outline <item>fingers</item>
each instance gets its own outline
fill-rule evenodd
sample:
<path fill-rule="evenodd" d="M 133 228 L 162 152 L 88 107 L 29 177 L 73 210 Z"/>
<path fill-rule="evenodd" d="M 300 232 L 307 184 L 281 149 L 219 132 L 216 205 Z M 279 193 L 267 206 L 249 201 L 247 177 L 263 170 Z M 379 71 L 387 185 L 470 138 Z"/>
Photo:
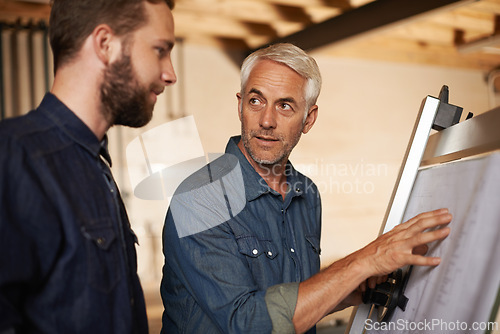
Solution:
<path fill-rule="evenodd" d="M 377 282 L 375 283 L 380 284 L 386 282 L 388 278 L 388 275 L 382 275 L 384 276 L 378 276 L 377 278 Z"/>
<path fill-rule="evenodd" d="M 419 266 L 436 266 L 440 264 L 441 260 L 439 257 L 432 257 L 418 256 L 414 256 L 409 263 L 409 264 Z"/>
<path fill-rule="evenodd" d="M 374 276 L 370 277 L 364 281 L 360 284 L 359 289 L 362 291 L 360 292 L 364 292 L 368 289 L 366 288 L 375 289 L 376 285 L 381 284 L 387 281 L 388 275 L 383 275 L 381 276 Z"/>
<path fill-rule="evenodd" d="M 435 230 L 429 231 L 424 232 L 417 234 L 409 240 L 409 245 L 412 250 L 412 254 L 414 249 L 435 241 L 441 240 L 447 237 L 451 230 L 448 226 L 447 227 L 441 228 Z M 423 254 L 418 254 L 421 255 Z"/>
<path fill-rule="evenodd" d="M 366 280 L 362 282 L 359 287 L 360 291 L 364 293 L 366 291 L 367 287 L 367 280 Z"/>
<path fill-rule="evenodd" d="M 450 228 L 445 225 L 451 222 L 452 216 L 447 209 L 440 209 L 421 214 L 396 227 L 392 230 L 381 236 L 364 248 L 362 253 L 367 254 L 367 265 L 372 269 L 369 276 L 378 276 L 389 273 L 406 265 L 433 266 L 440 264 L 440 259 L 436 257 L 428 257 L 424 256 L 428 249 L 427 244 L 444 239 L 450 234 Z M 371 288 L 377 284 L 377 280 L 368 280 L 365 285 Z"/>
<path fill-rule="evenodd" d="M 367 280 L 367 284 L 370 289 L 374 289 L 378 283 L 377 280 L 378 282 L 378 277 L 371 277 Z"/>
<path fill-rule="evenodd" d="M 388 275 L 384 275 L 380 276 L 375 276 L 371 277 L 367 280 L 367 284 L 370 289 L 374 289 L 376 286 L 377 285 L 383 283 L 387 281 Z"/>
<path fill-rule="evenodd" d="M 447 208 L 443 208 L 435 210 L 421 213 L 420 214 L 412 218 L 403 224 L 400 225 L 411 225 L 415 223 L 417 221 L 423 219 L 430 218 L 436 216 L 442 215 L 444 214 L 448 214 L 449 212 Z"/>
<path fill-rule="evenodd" d="M 408 240 L 408 242 L 414 250 L 414 254 L 422 255 L 425 254 L 426 250 L 424 245 L 428 243 L 446 238 L 450 234 L 450 229 L 442 226 L 450 223 L 452 219 L 452 216 L 446 208 L 423 213 L 416 216 L 400 226 L 398 230 L 395 229 L 394 233 L 402 233 Z M 434 229 L 437 227 L 441 227 L 440 229 Z"/>
<path fill-rule="evenodd" d="M 448 227 L 444 227 L 428 231 L 425 230 L 450 223 L 452 218 L 451 214 L 447 213 L 447 210 L 445 211 L 438 210 L 425 215 L 413 223 L 416 227 L 417 223 L 419 228 L 415 227 L 417 233 L 407 241 L 412 250 L 412 255 L 407 259 L 407 264 L 422 266 L 438 266 L 441 260 L 439 257 L 427 257 L 423 256 L 427 253 L 428 248 L 427 244 L 436 241 L 445 239 L 450 233 L 451 229 Z"/>
<path fill-rule="evenodd" d="M 451 231 L 449 227 L 445 227 L 435 230 L 421 233 L 417 235 L 413 238 L 413 243 L 412 256 L 408 260 L 408 264 L 422 266 L 436 266 L 440 264 L 441 260 L 439 257 L 424 257 L 428 249 L 427 243 L 445 239 Z"/>
<path fill-rule="evenodd" d="M 425 244 L 421 245 L 419 245 L 414 248 L 413 247 L 412 254 L 417 255 L 425 255 L 427 252 L 429 247 Z"/>
<path fill-rule="evenodd" d="M 420 214 L 411 219 L 405 223 L 400 225 L 401 229 L 405 229 L 409 232 L 413 233 L 417 233 L 428 229 L 440 226 L 450 223 L 452 219 L 452 215 L 445 209 L 441 209 L 439 210 L 433 211 Z"/>

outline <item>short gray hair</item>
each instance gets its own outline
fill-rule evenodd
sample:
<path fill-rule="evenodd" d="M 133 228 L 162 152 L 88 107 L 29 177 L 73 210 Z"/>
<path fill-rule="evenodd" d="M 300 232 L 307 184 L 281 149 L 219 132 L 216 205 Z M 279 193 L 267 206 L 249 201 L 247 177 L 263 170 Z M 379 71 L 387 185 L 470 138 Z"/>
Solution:
<path fill-rule="evenodd" d="M 304 51 L 295 45 L 288 43 L 278 43 L 258 50 L 249 55 L 243 62 L 240 73 L 241 83 L 241 89 L 240 93 L 244 94 L 250 74 L 256 64 L 261 60 L 270 60 L 287 66 L 296 72 L 301 76 L 307 80 L 304 94 L 306 102 L 306 111 L 315 104 L 320 93 L 322 80 L 318 65 L 315 60 Z"/>

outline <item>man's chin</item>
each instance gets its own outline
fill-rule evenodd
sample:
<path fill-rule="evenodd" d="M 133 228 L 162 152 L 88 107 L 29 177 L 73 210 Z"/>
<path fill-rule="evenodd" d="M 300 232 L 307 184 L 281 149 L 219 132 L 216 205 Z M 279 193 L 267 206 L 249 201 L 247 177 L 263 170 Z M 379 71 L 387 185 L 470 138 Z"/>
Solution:
<path fill-rule="evenodd" d="M 133 119 L 125 119 L 117 118 L 114 123 L 116 125 L 121 125 L 133 128 L 138 128 L 142 127 L 146 125 L 151 121 L 152 117 L 152 112 L 153 111 L 149 112 L 147 116 L 144 115 L 143 117 L 137 117 Z"/>
<path fill-rule="evenodd" d="M 266 166 L 274 165 L 279 163 L 284 159 L 280 156 L 276 155 L 254 155 L 253 158 L 255 162 L 261 165 Z"/>

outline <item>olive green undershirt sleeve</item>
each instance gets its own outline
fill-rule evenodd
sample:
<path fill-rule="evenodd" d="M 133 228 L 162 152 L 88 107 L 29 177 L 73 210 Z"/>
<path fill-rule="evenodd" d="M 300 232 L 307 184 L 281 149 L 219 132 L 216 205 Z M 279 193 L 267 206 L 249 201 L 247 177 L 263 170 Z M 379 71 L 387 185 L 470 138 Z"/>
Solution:
<path fill-rule="evenodd" d="M 292 283 L 286 283 L 275 285 L 267 289 L 265 297 L 265 300 L 272 323 L 273 327 L 272 333 L 295 333 L 294 325 L 292 320 L 293 318 L 297 301 L 299 284 L 297 281 Z"/>

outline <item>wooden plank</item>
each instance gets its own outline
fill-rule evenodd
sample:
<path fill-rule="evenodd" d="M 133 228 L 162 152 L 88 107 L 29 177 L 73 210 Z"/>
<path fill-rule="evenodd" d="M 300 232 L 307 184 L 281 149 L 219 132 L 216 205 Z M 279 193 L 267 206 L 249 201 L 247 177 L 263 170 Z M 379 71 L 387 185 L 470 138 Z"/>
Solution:
<path fill-rule="evenodd" d="M 321 54 L 337 57 L 368 59 L 382 61 L 419 64 L 426 65 L 441 66 L 451 68 L 461 68 L 488 71 L 500 65 L 500 58 L 496 55 L 481 53 L 463 55 L 458 53 L 455 47 L 451 46 L 436 45 L 432 45 L 404 39 L 378 37 L 356 43 L 350 44 L 341 48 L 327 48 L 320 50 Z"/>
<path fill-rule="evenodd" d="M 399 24 L 404 21 L 413 20 L 417 18 L 421 19 L 424 14 L 434 13 L 439 10 L 449 10 L 460 5 L 464 5 L 474 0 L 421 0 L 417 1 L 411 0 L 377 0 L 323 22 L 308 27 L 303 30 L 285 37 L 276 40 L 273 42 L 291 42 L 307 50 L 323 47 L 330 44 L 357 38 L 364 35 L 377 33 L 382 29 L 386 29 L 394 24 Z"/>
<path fill-rule="evenodd" d="M 327 47 L 329 53 L 389 61 L 398 61 L 489 70 L 499 65 L 498 56 L 499 49 L 495 46 L 464 55 L 458 54 L 453 46 L 457 30 L 462 36 L 463 42 L 468 43 L 488 37 L 494 32 L 494 15 L 500 15 L 500 0 L 354 0 L 178 0 L 174 12 L 177 36 L 191 42 L 238 49 L 245 48 L 254 49 L 273 41 L 291 41 L 309 50 L 308 44 L 301 45 L 300 40 L 291 40 L 290 36 L 302 35 L 306 43 L 316 43 L 317 47 Z M 50 12 L 49 5 L 10 0 L 0 0 L 0 20 L 13 24 L 19 17 L 22 23 L 27 23 L 29 19 L 48 19 Z M 333 20 L 339 20 L 344 23 L 324 28 L 316 34 L 317 27 Z M 336 47 L 342 47 L 339 51 L 330 51 Z M 426 7 L 434 14 L 427 15 Z M 363 10 L 365 16 L 358 13 Z M 464 4 L 468 6 L 455 7 Z"/>
<path fill-rule="evenodd" d="M 0 0 L 0 20 L 4 20 L 8 22 L 13 22 L 19 18 L 26 20 L 33 19 L 44 19 L 48 21 L 50 14 L 50 6 L 46 4 L 41 4 L 20 2 L 16 2 L 4 0 Z"/>
<path fill-rule="evenodd" d="M 494 15 L 491 13 L 482 12 L 470 10 L 464 8 L 432 16 L 427 21 L 437 24 L 467 31 L 471 31 L 485 33 L 492 33 L 494 30 Z"/>
<path fill-rule="evenodd" d="M 289 21 L 294 23 L 311 24 L 312 22 L 310 18 L 302 7 L 289 6 L 280 4 L 274 4 L 262 1 L 248 0 L 216 1 L 185 0 L 183 1 L 178 1 L 174 9 L 174 14 L 182 12 L 188 12 L 192 14 L 211 15 L 249 22 L 264 23 L 268 24 L 274 21 Z"/>
<path fill-rule="evenodd" d="M 455 34 L 453 28 L 437 25 L 431 22 L 426 21 L 424 22 L 418 22 L 394 28 L 389 30 L 384 33 L 384 36 L 389 38 L 393 37 L 417 41 L 424 43 L 446 45 L 453 46 Z"/>
<path fill-rule="evenodd" d="M 318 23 L 332 18 L 336 16 L 341 14 L 342 12 L 340 9 L 336 8 L 320 6 L 309 6 L 305 8 L 305 10 L 311 18 L 314 23 Z"/>
<path fill-rule="evenodd" d="M 481 11 L 496 14 L 500 14 L 500 1 L 484 0 L 482 0 L 470 5 L 470 8 L 479 11 Z"/>
<path fill-rule="evenodd" d="M 217 36 L 231 38 L 244 38 L 250 35 L 254 35 L 258 37 L 262 37 L 271 38 L 277 35 L 276 31 L 269 25 L 256 23 L 245 23 L 240 21 L 227 18 L 210 15 L 202 15 L 185 11 L 180 11 L 175 13 L 175 23 L 176 35 L 179 37 L 185 37 L 192 34 L 199 34 Z"/>
<path fill-rule="evenodd" d="M 324 6 L 342 9 L 344 11 L 349 10 L 353 8 L 353 2 L 357 1 L 341 0 L 257 0 L 262 1 L 269 3 L 300 7 L 317 6 Z M 370 2 L 375 0 L 365 0 L 361 3 L 363 4 Z M 360 4 L 356 5 L 359 6 Z"/>

